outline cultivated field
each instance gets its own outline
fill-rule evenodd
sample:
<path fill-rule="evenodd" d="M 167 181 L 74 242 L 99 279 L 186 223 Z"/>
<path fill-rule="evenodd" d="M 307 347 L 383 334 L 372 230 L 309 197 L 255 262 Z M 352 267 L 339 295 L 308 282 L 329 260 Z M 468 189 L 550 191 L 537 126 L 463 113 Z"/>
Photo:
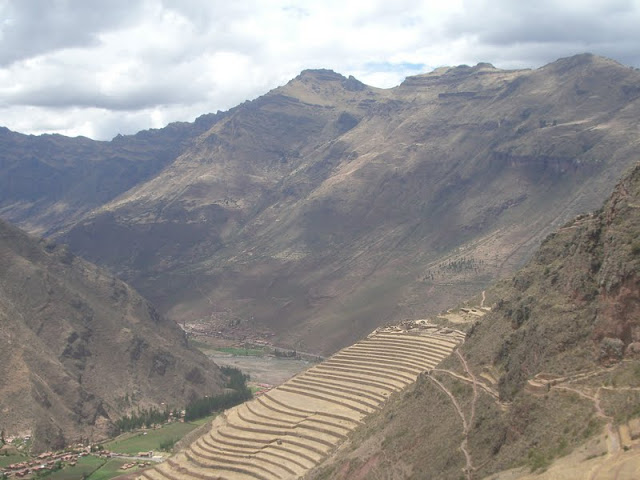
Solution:
<path fill-rule="evenodd" d="M 340 351 L 327 360 L 308 369 L 277 388 L 249 402 L 224 412 L 213 421 L 211 430 L 193 443 L 187 449 L 154 468 L 142 473 L 141 479 L 152 480 L 218 479 L 239 480 L 255 479 L 265 480 L 298 478 L 318 464 L 346 438 L 347 434 L 357 427 L 366 416 L 380 409 L 389 396 L 415 382 L 421 372 L 432 369 L 451 353 L 464 338 L 461 332 L 418 321 L 392 327 L 380 328 L 363 340 Z"/>

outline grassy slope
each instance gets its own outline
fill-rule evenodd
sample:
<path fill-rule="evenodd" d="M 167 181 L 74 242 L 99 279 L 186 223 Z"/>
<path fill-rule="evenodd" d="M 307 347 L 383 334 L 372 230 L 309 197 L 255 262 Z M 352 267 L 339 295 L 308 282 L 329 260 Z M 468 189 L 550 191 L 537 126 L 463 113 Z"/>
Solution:
<path fill-rule="evenodd" d="M 0 468 L 2 468 L 14 463 L 19 463 L 29 459 L 30 458 L 22 455 L 8 455 L 6 456 L 0 456 Z"/>

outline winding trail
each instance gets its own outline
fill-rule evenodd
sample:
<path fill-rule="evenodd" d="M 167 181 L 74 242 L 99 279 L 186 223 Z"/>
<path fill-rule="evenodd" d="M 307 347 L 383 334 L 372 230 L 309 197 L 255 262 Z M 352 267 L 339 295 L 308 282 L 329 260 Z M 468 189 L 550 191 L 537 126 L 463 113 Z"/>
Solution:
<path fill-rule="evenodd" d="M 472 480 L 472 473 L 473 469 L 471 456 L 467 448 L 469 427 L 463 411 L 456 399 L 449 389 L 448 389 L 439 381 L 431 375 L 428 376 L 450 399 L 461 420 L 463 428 L 463 439 L 460 445 L 460 448 L 465 457 L 466 465 L 463 470 L 466 476 L 467 480 Z"/>
<path fill-rule="evenodd" d="M 618 432 L 614 424 L 614 419 L 605 413 L 600 403 L 600 392 L 605 387 L 598 387 L 594 395 L 590 395 L 582 390 L 564 385 L 556 385 L 551 387 L 551 389 L 570 391 L 593 402 L 594 407 L 597 416 L 606 420 L 607 422 L 606 428 L 608 436 L 607 449 L 609 455 L 614 455 L 620 451 L 620 440 Z"/>
<path fill-rule="evenodd" d="M 472 384 L 473 392 L 473 396 L 471 402 L 471 409 L 468 421 L 462 408 L 451 391 L 448 389 L 439 381 L 431 375 L 428 376 L 450 399 L 462 422 L 463 432 L 463 439 L 460 445 L 460 449 L 464 455 L 466 464 L 463 471 L 467 480 L 472 480 L 473 473 L 476 469 L 473 465 L 473 460 L 468 448 L 468 437 L 471 429 L 475 421 L 475 411 L 478 394 L 478 385 L 486 387 L 483 383 L 478 382 L 474 374 L 473 374 L 460 350 L 457 348 L 455 352 L 468 377 L 456 373 L 449 370 L 439 369 L 432 369 L 431 372 L 437 372 L 446 373 L 458 379 Z"/>
<path fill-rule="evenodd" d="M 483 382 L 473 379 L 452 371 L 451 370 L 435 368 L 431 370 L 434 372 L 444 373 L 467 383 L 474 384 L 479 387 L 484 391 L 491 396 L 503 406 L 502 402 L 499 402 L 499 394 L 494 390 Z"/>
<path fill-rule="evenodd" d="M 468 480 L 471 480 L 474 469 L 471 455 L 466 452 L 466 448 L 468 440 L 469 430 L 475 423 L 475 411 L 477 399 L 478 397 L 477 380 L 459 349 L 456 349 L 455 353 L 456 353 L 466 372 L 472 380 L 473 394 L 470 417 L 464 433 L 465 437 L 463 441 L 465 448 L 465 456 L 467 463 L 465 473 Z"/>

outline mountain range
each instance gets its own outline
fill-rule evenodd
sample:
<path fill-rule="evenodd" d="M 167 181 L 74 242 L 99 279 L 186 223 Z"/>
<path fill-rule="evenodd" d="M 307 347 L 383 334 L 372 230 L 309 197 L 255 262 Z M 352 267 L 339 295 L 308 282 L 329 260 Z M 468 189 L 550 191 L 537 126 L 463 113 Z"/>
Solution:
<path fill-rule="evenodd" d="M 33 232 L 42 232 L 133 285 L 171 319 L 184 324 L 201 324 L 230 335 L 238 328 L 298 349 L 326 353 L 353 342 L 382 323 L 432 314 L 472 295 L 522 264 L 546 235 L 575 216 L 598 207 L 625 170 L 638 159 L 637 139 L 640 72 L 607 59 L 585 54 L 559 60 L 537 70 L 500 71 L 489 64 L 443 68 L 407 79 L 396 88 L 381 90 L 327 70 L 307 70 L 289 83 L 225 113 L 113 141 L 100 147 L 106 151 L 140 149 L 140 159 L 129 158 L 115 175 L 109 157 L 100 157 L 87 182 L 80 179 L 88 161 L 82 156 L 67 160 L 76 187 L 104 182 L 114 183 L 101 198 L 90 200 L 72 191 L 44 193 L 30 203 L 18 196 L 2 198 L 2 215 Z M 25 164 L 33 184 L 66 172 L 43 151 L 34 155 L 46 175 Z M 27 144 L 57 140 L 67 148 L 87 140 L 16 136 Z"/>
<path fill-rule="evenodd" d="M 569 435 L 545 434 L 544 414 L 563 411 L 570 400 L 555 391 L 547 398 L 525 394 L 537 373 L 559 377 L 624 364 L 638 349 L 637 312 L 637 168 L 617 188 L 604 208 L 594 214 L 622 176 L 640 161 L 637 132 L 640 127 L 640 71 L 591 54 L 581 54 L 532 70 L 500 70 L 487 63 L 443 68 L 407 79 L 395 89 L 377 89 L 329 70 L 307 70 L 283 86 L 231 110 L 105 142 L 54 135 L 32 136 L 0 130 L 0 217 L 46 240 L 38 240 L 7 224 L 0 223 L 0 377 L 0 422 L 16 432 L 33 432 L 41 447 L 108 435 L 113 420 L 139 406 L 177 405 L 221 389 L 219 370 L 191 348 L 176 322 L 240 340 L 262 339 L 308 352 L 330 354 L 386 323 L 428 317 L 474 296 L 494 309 L 479 322 L 470 324 L 462 353 L 471 367 L 450 360 L 442 368 L 459 375 L 486 373 L 490 398 L 478 399 L 468 386 L 438 377 L 443 386 L 460 390 L 463 406 L 472 407 L 479 428 L 462 432 L 479 472 L 489 474 L 508 467 L 521 455 L 549 455 L 543 447 L 567 449 L 590 437 L 604 417 L 594 417 L 589 401 L 572 411 L 580 418 L 554 417 L 560 425 L 579 425 Z M 392 446 L 397 455 L 389 464 L 456 478 L 466 459 L 447 454 L 460 448 L 460 434 L 436 414 L 407 427 L 429 404 L 452 409 L 427 375 L 411 391 L 396 400 L 354 438 L 373 448 L 364 457 L 379 465 L 380 446 Z M 442 445 L 438 463 L 422 464 L 424 439 L 437 438 Z M 351 458 L 337 456 L 325 472 L 358 470 Z M 631 400 L 617 400 L 605 412 L 631 412 Z M 620 370 L 625 385 L 636 388 L 632 372 Z"/>

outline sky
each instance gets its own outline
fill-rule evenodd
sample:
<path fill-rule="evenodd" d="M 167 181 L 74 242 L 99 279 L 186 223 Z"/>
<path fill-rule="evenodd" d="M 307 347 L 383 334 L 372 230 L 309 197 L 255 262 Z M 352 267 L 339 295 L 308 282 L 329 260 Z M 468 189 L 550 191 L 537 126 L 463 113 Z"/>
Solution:
<path fill-rule="evenodd" d="M 192 121 L 200 115 L 228 109 L 286 83 L 306 68 L 328 68 L 382 89 L 396 86 L 407 76 L 428 72 L 440 66 L 489 62 L 500 68 L 537 68 L 556 59 L 585 52 L 606 56 L 626 65 L 640 67 L 640 0 L 422 0 L 317 0 L 224 0 L 0 0 L 0 125 L 27 134 L 55 133 L 103 140 L 149 128 L 160 128 L 173 121 Z"/>

